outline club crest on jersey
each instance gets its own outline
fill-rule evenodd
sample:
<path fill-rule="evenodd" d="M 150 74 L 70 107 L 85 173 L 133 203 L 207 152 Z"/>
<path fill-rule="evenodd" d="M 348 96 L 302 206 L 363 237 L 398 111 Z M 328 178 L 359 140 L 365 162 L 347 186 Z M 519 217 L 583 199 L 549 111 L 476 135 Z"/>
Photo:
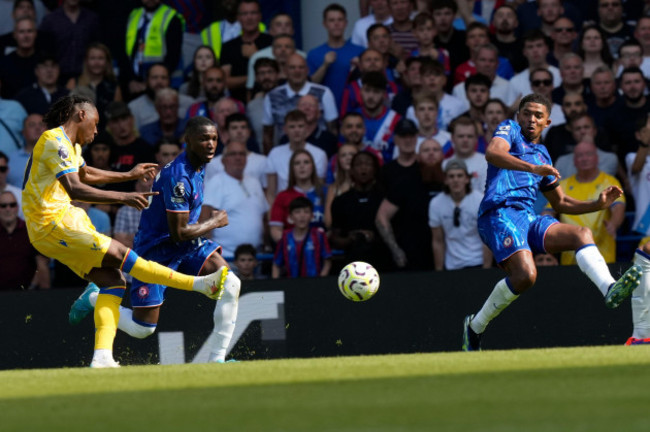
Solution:
<path fill-rule="evenodd" d="M 511 246 L 513 244 L 513 240 L 512 236 L 507 236 L 503 241 L 503 246 L 507 248 Z"/>
<path fill-rule="evenodd" d="M 58 149 L 58 154 L 61 159 L 65 159 L 64 160 L 69 158 L 69 153 L 65 146 L 64 145 L 60 145 Z"/>
<path fill-rule="evenodd" d="M 139 298 L 143 299 L 149 296 L 149 287 L 146 285 L 144 285 L 140 287 L 139 286 L 137 294 Z"/>

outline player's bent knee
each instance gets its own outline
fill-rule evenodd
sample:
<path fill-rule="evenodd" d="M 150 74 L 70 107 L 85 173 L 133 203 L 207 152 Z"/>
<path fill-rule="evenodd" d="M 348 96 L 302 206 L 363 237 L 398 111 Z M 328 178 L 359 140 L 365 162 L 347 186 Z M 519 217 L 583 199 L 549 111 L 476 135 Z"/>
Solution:
<path fill-rule="evenodd" d="M 592 232 L 590 228 L 582 226 L 578 226 L 576 230 L 576 237 L 579 244 L 578 246 L 579 246 L 587 244 L 594 243 L 594 240 Z"/>
<path fill-rule="evenodd" d="M 146 338 L 154 333 L 156 329 L 156 325 L 148 326 L 142 325 L 134 321 L 133 324 L 134 324 L 130 330 L 129 335 L 136 338 L 142 339 Z"/>

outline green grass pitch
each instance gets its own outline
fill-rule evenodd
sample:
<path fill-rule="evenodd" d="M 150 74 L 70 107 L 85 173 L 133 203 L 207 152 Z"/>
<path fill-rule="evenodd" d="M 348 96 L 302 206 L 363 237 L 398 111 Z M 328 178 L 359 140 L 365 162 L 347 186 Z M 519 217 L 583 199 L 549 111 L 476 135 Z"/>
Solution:
<path fill-rule="evenodd" d="M 215 365 L 129 366 L 111 370 L 93 370 L 86 368 L 0 371 L 0 431 L 152 431 L 374 431 L 484 431 L 507 432 L 560 431 L 611 432 L 650 431 L 650 346 L 628 346 L 498 351 L 259 361 Z"/>

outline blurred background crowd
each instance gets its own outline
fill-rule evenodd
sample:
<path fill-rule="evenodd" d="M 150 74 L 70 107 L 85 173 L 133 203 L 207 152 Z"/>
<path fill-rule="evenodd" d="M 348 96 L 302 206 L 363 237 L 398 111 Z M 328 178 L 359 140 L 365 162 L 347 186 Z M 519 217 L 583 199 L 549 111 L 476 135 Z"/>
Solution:
<path fill-rule="evenodd" d="M 336 273 L 346 262 L 361 260 L 373 264 L 380 272 L 406 270 L 453 270 L 496 265 L 478 235 L 476 221 L 487 172 L 484 150 L 501 122 L 515 115 L 520 98 L 534 91 L 552 100 L 551 122 L 543 141 L 561 175 L 564 192 L 581 200 L 595 199 L 608 185 L 620 185 L 626 194 L 607 210 L 580 216 L 554 214 L 560 220 L 592 228 L 599 249 L 608 262 L 629 260 L 636 244 L 650 232 L 649 98 L 650 58 L 650 3 L 643 0 L 348 0 L 340 3 L 282 0 L 120 0 L 0 0 L 0 246 L 1 290 L 82 286 L 86 284 L 61 264 L 40 255 L 30 246 L 20 207 L 23 174 L 31 152 L 45 126 L 41 119 L 55 100 L 72 92 L 93 98 L 100 114 L 97 139 L 83 150 L 86 164 L 106 170 L 127 171 L 142 162 L 157 162 L 161 169 L 184 150 L 184 124 L 193 116 L 208 116 L 219 128 L 218 156 L 205 168 L 204 214 L 218 208 L 229 212 L 229 225 L 211 234 L 242 279 L 323 276 Z M 128 207 L 74 203 L 87 211 L 97 230 L 131 246 L 141 213 Z M 576 264 L 571 253 L 556 256 L 544 254 L 535 257 L 538 265 Z M 152 185 L 141 181 L 100 187 L 147 191 Z M 311 29 L 304 10 L 317 13 L 322 34 Z M 554 213 L 540 195 L 537 211 Z M 317 43 L 303 44 L 314 32 L 325 35 Z"/>

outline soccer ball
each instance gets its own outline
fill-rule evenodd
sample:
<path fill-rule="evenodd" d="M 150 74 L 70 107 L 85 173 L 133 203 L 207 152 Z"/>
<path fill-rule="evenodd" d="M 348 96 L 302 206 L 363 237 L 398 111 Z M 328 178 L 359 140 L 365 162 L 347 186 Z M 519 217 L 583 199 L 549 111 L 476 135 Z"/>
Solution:
<path fill-rule="evenodd" d="M 338 286 L 341 293 L 348 299 L 356 302 L 365 301 L 373 297 L 379 288 L 380 280 L 379 276 L 375 268 L 368 263 L 357 261 L 349 264 L 344 267 L 339 274 L 338 281 Z"/>

